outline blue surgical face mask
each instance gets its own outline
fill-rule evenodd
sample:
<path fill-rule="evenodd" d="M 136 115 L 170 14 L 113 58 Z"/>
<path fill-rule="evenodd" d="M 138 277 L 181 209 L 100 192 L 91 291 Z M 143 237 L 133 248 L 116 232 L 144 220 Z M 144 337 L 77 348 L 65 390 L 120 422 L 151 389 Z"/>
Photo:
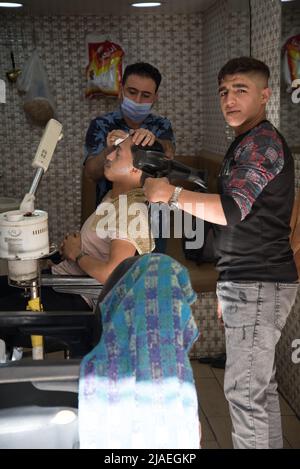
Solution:
<path fill-rule="evenodd" d="M 121 109 L 124 116 L 125 117 L 131 120 L 136 123 L 143 122 L 150 113 L 151 109 L 153 103 L 136 103 L 125 96 L 121 104 Z"/>

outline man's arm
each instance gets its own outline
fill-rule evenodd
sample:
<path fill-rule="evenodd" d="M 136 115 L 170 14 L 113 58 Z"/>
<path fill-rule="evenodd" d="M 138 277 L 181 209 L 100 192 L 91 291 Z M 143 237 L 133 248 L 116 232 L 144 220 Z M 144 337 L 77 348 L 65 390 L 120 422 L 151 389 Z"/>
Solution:
<path fill-rule="evenodd" d="M 212 223 L 222 225 L 227 225 L 227 221 L 224 212 L 221 200 L 220 195 L 216 194 L 205 194 L 186 190 L 182 190 L 179 196 L 178 201 L 180 208 L 181 209 L 195 216 Z M 151 202 L 161 202 L 168 203 L 174 191 L 175 186 L 171 185 L 166 178 L 147 178 L 145 182 L 144 188 L 145 197 Z"/>
<path fill-rule="evenodd" d="M 227 221 L 224 212 L 220 196 L 219 194 L 208 194 L 192 192 L 187 190 L 182 190 L 179 196 L 178 200 L 179 204 L 179 208 L 184 211 L 211 223 L 222 225 L 227 225 Z M 176 188 L 172 185 L 173 191 Z"/>
<path fill-rule="evenodd" d="M 175 138 L 171 123 L 167 118 L 161 118 L 160 129 L 160 130 L 156 137 L 156 141 L 158 141 L 162 146 L 164 150 L 164 152 L 167 158 L 172 159 L 174 158 L 175 154 Z"/>
<path fill-rule="evenodd" d="M 127 258 L 135 255 L 136 249 L 134 245 L 129 241 L 116 239 L 111 241 L 111 246 L 108 262 L 103 262 L 87 254 L 82 256 L 78 261 L 79 267 L 91 277 L 93 277 L 101 283 L 104 283 L 112 272 L 121 262 Z M 81 237 L 79 233 L 74 233 L 65 237 L 65 238 L 61 246 L 61 251 L 64 257 L 74 262 L 76 261 L 76 257 L 81 253 Z"/>
<path fill-rule="evenodd" d="M 173 159 L 175 155 L 175 145 L 169 140 L 156 138 L 156 141 L 160 143 L 162 146 L 164 150 L 165 156 L 170 159 Z"/>
<path fill-rule="evenodd" d="M 108 148 L 104 148 L 98 155 L 88 157 L 85 164 L 83 169 L 82 182 L 82 193 L 83 195 L 81 205 L 82 223 L 94 212 L 96 205 L 96 185 L 99 180 L 104 177 L 104 163 L 105 157 L 109 152 Z"/>
<path fill-rule="evenodd" d="M 98 182 L 98 180 L 104 177 L 104 165 L 105 157 L 111 150 L 111 148 L 106 147 L 97 155 L 90 155 L 86 161 L 84 167 L 84 174 L 86 178 L 90 179 L 95 182 Z"/>
<path fill-rule="evenodd" d="M 247 144 L 242 147 L 239 153 L 239 157 L 226 182 L 226 189 L 222 195 L 196 193 L 184 190 L 180 193 L 178 201 L 181 209 L 186 211 L 205 220 L 216 224 L 225 225 L 233 225 L 245 219 L 249 214 L 255 201 L 270 181 L 271 181 L 282 171 L 284 164 L 284 154 L 281 140 L 275 132 L 268 139 L 257 131 L 251 138 L 247 137 Z M 167 180 L 163 179 L 152 179 L 148 178 L 144 186 L 146 198 L 150 201 L 155 202 L 161 201 L 168 202 L 174 190 L 174 186 L 170 186 Z M 201 213 L 201 202 L 203 205 L 204 215 L 199 215 L 199 210 Z"/>

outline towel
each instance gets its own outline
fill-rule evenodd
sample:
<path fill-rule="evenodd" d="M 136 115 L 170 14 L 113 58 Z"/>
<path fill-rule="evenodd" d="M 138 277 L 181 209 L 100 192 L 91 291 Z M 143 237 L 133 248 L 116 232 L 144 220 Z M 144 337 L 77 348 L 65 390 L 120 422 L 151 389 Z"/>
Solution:
<path fill-rule="evenodd" d="M 140 257 L 123 276 L 106 296 L 100 306 L 102 317 L 103 332 L 99 344 L 81 361 L 79 389 L 79 435 L 81 448 L 139 449 L 143 448 L 170 449 L 199 448 L 199 425 L 197 395 L 188 353 L 199 334 L 189 306 L 196 300 L 196 294 L 192 289 L 187 269 L 169 256 L 158 254 L 147 254 Z"/>

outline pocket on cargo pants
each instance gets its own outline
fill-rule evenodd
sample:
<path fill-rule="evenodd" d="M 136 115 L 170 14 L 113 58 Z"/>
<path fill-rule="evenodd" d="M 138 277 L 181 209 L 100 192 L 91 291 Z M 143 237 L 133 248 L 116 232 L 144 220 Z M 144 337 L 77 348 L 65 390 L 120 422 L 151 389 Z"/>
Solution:
<path fill-rule="evenodd" d="M 254 340 L 254 335 L 257 322 L 259 322 L 260 286 L 259 282 L 231 282 L 219 282 L 217 286 L 217 296 L 222 308 L 222 315 L 225 327 L 226 349 L 226 353 L 227 357 L 224 384 L 224 391 L 229 403 L 237 407 L 250 408 L 249 395 L 249 389 L 250 373 Z"/>

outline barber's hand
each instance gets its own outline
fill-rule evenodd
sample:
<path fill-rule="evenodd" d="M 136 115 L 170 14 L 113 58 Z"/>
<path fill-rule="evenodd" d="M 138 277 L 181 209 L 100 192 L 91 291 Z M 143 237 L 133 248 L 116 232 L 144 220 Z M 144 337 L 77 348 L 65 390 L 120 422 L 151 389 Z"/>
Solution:
<path fill-rule="evenodd" d="M 175 187 L 169 183 L 168 178 L 147 178 L 143 187 L 143 189 L 146 199 L 151 202 L 163 202 L 167 203 L 171 197 L 174 191 Z"/>
<path fill-rule="evenodd" d="M 71 260 L 75 262 L 76 257 L 80 254 L 81 250 L 81 237 L 80 232 L 73 232 L 75 233 L 67 234 L 65 237 L 62 243 L 61 242 L 60 251 L 61 255 L 66 259 Z"/>
<path fill-rule="evenodd" d="M 135 145 L 137 145 L 142 144 L 140 145 L 145 146 L 147 145 L 152 146 L 154 143 L 156 139 L 155 135 L 150 131 L 146 129 L 142 128 L 138 128 L 140 129 L 136 129 L 132 135 L 132 140 Z"/>
<path fill-rule="evenodd" d="M 120 138 L 126 138 L 128 135 L 129 134 L 124 131 L 119 129 L 117 129 L 108 133 L 106 141 L 107 145 L 107 147 L 110 147 L 114 145 L 116 140 Z"/>

